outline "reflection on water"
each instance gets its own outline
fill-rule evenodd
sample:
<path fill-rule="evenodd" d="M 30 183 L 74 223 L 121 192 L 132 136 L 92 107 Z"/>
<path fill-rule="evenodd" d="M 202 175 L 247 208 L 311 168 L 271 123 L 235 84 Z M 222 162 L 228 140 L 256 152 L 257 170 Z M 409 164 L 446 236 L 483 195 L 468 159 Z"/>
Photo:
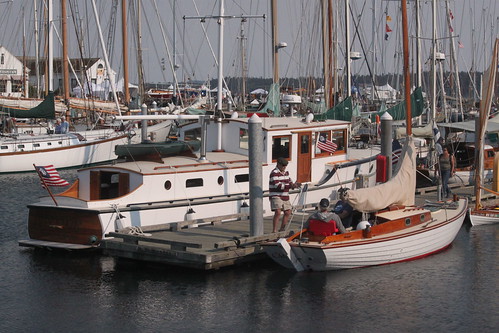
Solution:
<path fill-rule="evenodd" d="M 391 331 L 414 332 L 496 332 L 499 326 L 498 273 L 498 250 L 499 226 L 463 227 L 452 246 L 444 252 L 416 261 L 384 266 L 333 272 L 311 272 L 295 273 L 276 266 L 271 260 L 210 272 L 204 272 L 119 260 L 99 255 L 81 255 L 63 252 L 38 251 L 17 247 L 17 240 L 26 237 L 26 204 L 44 194 L 35 175 L 1 177 L 0 195 L 6 198 L 0 204 L 2 209 L 0 248 L 2 255 L 2 277 L 0 281 L 0 332 L 73 332 L 77 331 L 140 332 L 254 332 L 267 331 L 382 332 Z"/>

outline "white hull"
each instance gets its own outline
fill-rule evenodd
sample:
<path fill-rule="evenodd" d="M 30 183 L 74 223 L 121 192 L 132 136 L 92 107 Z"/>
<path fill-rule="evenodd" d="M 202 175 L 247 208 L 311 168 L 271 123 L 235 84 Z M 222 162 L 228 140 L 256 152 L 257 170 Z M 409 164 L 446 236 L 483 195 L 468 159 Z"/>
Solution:
<path fill-rule="evenodd" d="M 14 145 L 16 151 L 0 153 L 0 173 L 4 173 L 34 171 L 33 164 L 38 165 L 47 165 L 52 164 L 59 168 L 79 167 L 80 166 L 105 162 L 115 159 L 114 148 L 117 144 L 123 144 L 127 142 L 127 136 L 123 134 L 114 134 L 102 139 L 92 138 L 88 137 L 87 141 L 81 141 L 73 134 L 68 135 L 42 136 L 35 136 L 31 139 L 25 138 L 18 140 L 1 140 L 1 146 Z"/>
<path fill-rule="evenodd" d="M 483 225 L 487 225 L 499 223 L 499 210 L 491 209 L 484 209 L 476 211 L 474 211 L 470 209 L 469 211 L 469 215 L 471 223 L 474 226 Z"/>
<path fill-rule="evenodd" d="M 337 242 L 327 245 L 290 242 L 291 251 L 294 257 L 289 256 L 280 247 L 273 244 L 265 246 L 265 250 L 273 260 L 285 267 L 289 268 L 318 271 L 337 270 L 387 264 L 417 259 L 441 251 L 450 245 L 455 238 L 464 220 L 466 214 L 467 200 L 461 199 L 457 210 L 448 210 L 442 209 L 432 214 L 433 221 L 402 230 L 378 236 L 349 241 Z M 298 261 L 299 265 L 293 264 Z"/>

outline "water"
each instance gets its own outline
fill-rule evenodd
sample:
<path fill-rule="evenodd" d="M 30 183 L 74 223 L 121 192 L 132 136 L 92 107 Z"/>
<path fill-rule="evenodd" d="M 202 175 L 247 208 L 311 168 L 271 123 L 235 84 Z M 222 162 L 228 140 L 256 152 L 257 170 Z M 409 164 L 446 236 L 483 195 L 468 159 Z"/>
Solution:
<path fill-rule="evenodd" d="M 442 253 L 421 260 L 385 266 L 334 272 L 293 273 L 266 261 L 210 272 L 204 272 L 147 264 L 120 261 L 104 256 L 41 251 L 19 247 L 16 241 L 27 237 L 26 222 L 28 204 L 44 193 L 35 174 L 0 175 L 0 251 L 1 255 L 0 304 L 0 332 L 277 332 L 440 332 L 497 332 L 499 328 L 499 261 L 498 257 L 499 225 L 475 227 L 463 226 L 451 248 Z M 69 181 L 74 179 L 75 171 L 64 171 L 60 174 Z"/>

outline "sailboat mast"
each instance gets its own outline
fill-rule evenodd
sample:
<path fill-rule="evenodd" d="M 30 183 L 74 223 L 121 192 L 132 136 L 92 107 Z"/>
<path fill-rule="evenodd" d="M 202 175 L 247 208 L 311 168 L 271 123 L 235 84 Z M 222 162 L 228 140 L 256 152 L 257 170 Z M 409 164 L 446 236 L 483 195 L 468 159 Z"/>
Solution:
<path fill-rule="evenodd" d="M 48 86 L 48 91 L 53 91 L 53 7 L 52 0 L 48 0 L 47 4 L 48 18 L 47 23 L 48 21 L 48 32 L 47 36 L 48 46 L 48 81 L 47 88 Z"/>
<path fill-rule="evenodd" d="M 407 136 L 412 136 L 412 126 L 411 103 L 410 91 L 411 87 L 410 81 L 409 60 L 409 45 L 408 28 L 407 7 L 406 0 L 401 0 L 402 16 L 403 45 L 403 69 L 405 94 L 406 110 L 406 132 Z"/>
<path fill-rule="evenodd" d="M 64 99 L 67 106 L 69 106 L 70 88 L 69 80 L 68 57 L 68 51 L 67 47 L 68 43 L 67 28 L 67 21 L 66 16 L 67 18 L 66 7 L 66 0 L 61 0 L 61 7 L 62 39 L 63 55 L 62 53 L 63 60 L 62 65 L 63 63 L 63 71 Z"/>
<path fill-rule="evenodd" d="M 39 48 L 38 44 L 39 38 L 38 24 L 38 20 L 37 16 L 38 14 L 37 7 L 36 2 L 37 4 L 37 0 L 33 0 L 34 4 L 34 27 L 35 33 L 34 31 L 35 37 L 35 56 L 36 62 L 35 66 L 36 72 L 37 85 L 36 88 L 37 93 L 36 97 L 40 99 L 40 78 L 39 57 Z"/>
<path fill-rule="evenodd" d="M 271 3 L 272 25 L 272 30 L 273 52 L 273 83 L 278 84 L 279 84 L 279 74 L 278 53 L 278 48 L 279 48 L 277 40 L 278 33 L 277 24 L 277 0 L 272 0 Z"/>
<path fill-rule="evenodd" d="M 138 89 L 139 101 L 139 107 L 143 103 L 145 94 L 143 66 L 142 57 L 142 46 L 141 40 L 142 42 L 141 23 L 141 1 L 137 0 L 137 27 L 138 25 L 137 32 L 137 44 L 138 46 L 137 51 L 138 75 L 139 85 Z"/>
<path fill-rule="evenodd" d="M 346 81 L 347 79 L 346 86 L 346 97 L 350 97 L 351 95 L 351 70 L 350 47 L 350 33 L 349 29 L 350 23 L 349 6 L 350 0 L 346 0 L 345 3 L 345 18 L 346 26 L 345 30 L 346 48 L 346 56 L 345 60 L 346 76 Z"/>
<path fill-rule="evenodd" d="M 127 0 L 122 0 L 122 45 L 123 61 L 124 83 L 123 87 L 125 102 L 124 100 L 124 104 L 128 106 L 130 101 L 129 82 L 129 75 L 128 68 L 129 70 L 128 61 L 128 48 L 127 25 L 127 13 L 126 4 Z"/>

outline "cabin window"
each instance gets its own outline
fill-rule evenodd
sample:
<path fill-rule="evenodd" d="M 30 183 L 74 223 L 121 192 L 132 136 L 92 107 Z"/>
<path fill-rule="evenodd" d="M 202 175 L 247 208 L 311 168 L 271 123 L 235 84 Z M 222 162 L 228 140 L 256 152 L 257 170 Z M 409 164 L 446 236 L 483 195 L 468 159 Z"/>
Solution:
<path fill-rule="evenodd" d="M 40 144 L 39 143 L 35 143 L 34 142 L 33 147 L 38 148 L 36 147 L 40 147 Z"/>
<path fill-rule="evenodd" d="M 407 226 L 411 225 L 411 219 L 410 218 L 406 218 L 405 221 L 405 225 Z"/>
<path fill-rule="evenodd" d="M 185 141 L 194 140 L 201 140 L 201 129 L 202 128 L 198 127 L 191 130 L 186 131 L 184 137 Z"/>
<path fill-rule="evenodd" d="M 421 222 L 424 222 L 425 220 L 425 215 L 423 214 L 421 214 L 420 217 Z"/>
<path fill-rule="evenodd" d="M 224 184 L 224 180 L 223 176 L 219 176 L 217 180 L 218 185 L 222 185 Z"/>
<path fill-rule="evenodd" d="M 249 182 L 249 174 L 240 174 L 235 176 L 235 183 Z"/>
<path fill-rule="evenodd" d="M 291 136 L 280 136 L 276 137 L 273 137 L 272 152 L 272 158 L 275 162 L 280 156 L 284 158 L 289 159 L 291 155 Z"/>
<path fill-rule="evenodd" d="M 91 184 L 91 188 L 90 199 L 95 200 L 110 199 L 125 195 L 129 192 L 129 174 L 125 173 L 114 172 L 98 171 L 91 171 L 90 174 Z"/>
<path fill-rule="evenodd" d="M 168 180 L 164 183 L 164 187 L 166 190 L 170 190 L 172 186 L 172 185 L 171 181 Z"/>
<path fill-rule="evenodd" d="M 1 149 L 8 149 L 8 146 L 1 146 Z"/>
<path fill-rule="evenodd" d="M 316 144 L 315 149 L 315 154 L 317 157 L 326 156 L 330 156 L 331 154 L 340 153 L 338 152 L 344 153 L 345 149 L 345 144 L 346 130 L 338 130 L 334 131 L 322 131 L 317 134 Z M 321 144 L 318 143 L 321 142 Z"/>
<path fill-rule="evenodd" d="M 53 144 L 50 142 L 48 142 L 47 145 L 50 146 Z"/>
<path fill-rule="evenodd" d="M 493 158 L 495 155 L 494 151 L 488 150 L 487 152 L 486 150 L 487 158 Z"/>
<path fill-rule="evenodd" d="M 197 187 L 202 187 L 203 185 L 203 179 L 201 178 L 195 178 L 193 179 L 187 179 L 186 182 L 186 188 Z"/>
<path fill-rule="evenodd" d="M 25 145 L 18 145 L 17 147 L 20 149 L 24 149 L 25 147 Z"/>
<path fill-rule="evenodd" d="M 0 93 L 8 92 L 7 91 L 7 80 L 4 80 L 0 79 Z"/>
<path fill-rule="evenodd" d="M 249 137 L 248 130 L 246 129 L 241 128 L 239 131 L 239 148 L 244 149 L 249 149 Z"/>

